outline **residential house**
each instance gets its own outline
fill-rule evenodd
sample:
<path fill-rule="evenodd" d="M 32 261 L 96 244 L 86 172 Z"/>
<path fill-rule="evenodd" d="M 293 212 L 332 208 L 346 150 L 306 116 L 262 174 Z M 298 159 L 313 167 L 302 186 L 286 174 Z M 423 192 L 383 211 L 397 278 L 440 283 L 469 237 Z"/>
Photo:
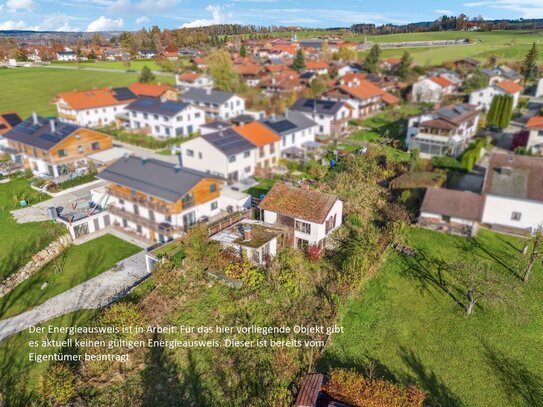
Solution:
<path fill-rule="evenodd" d="M 525 126 L 525 127 L 529 132 L 528 142 L 526 147 L 536 154 L 543 154 L 543 116 L 534 116 L 529 119 Z"/>
<path fill-rule="evenodd" d="M 488 224 L 495 229 L 512 230 L 523 232 L 534 232 L 543 222 L 543 158 L 510 154 L 502 154 L 494 153 L 490 157 L 482 191 L 485 196 L 485 204 L 482 219 L 483 224 Z"/>
<path fill-rule="evenodd" d="M 124 52 L 120 49 L 111 49 L 105 51 L 105 59 L 109 61 L 126 61 L 130 60 L 130 55 L 128 52 Z"/>
<path fill-rule="evenodd" d="M 176 84 L 178 88 L 183 89 L 193 88 L 210 89 L 214 88 L 214 81 L 211 77 L 207 75 L 202 73 L 192 72 L 186 72 L 180 74 L 176 76 Z"/>
<path fill-rule="evenodd" d="M 333 137 L 337 137 L 347 130 L 349 120 L 353 117 L 353 107 L 346 102 L 321 99 L 313 99 L 299 98 L 290 109 L 291 110 L 303 114 L 318 124 L 318 134 L 327 135 Z"/>
<path fill-rule="evenodd" d="M 301 250 L 307 250 L 311 245 L 323 249 L 330 234 L 342 224 L 342 214 L 343 202 L 336 196 L 305 188 L 298 188 L 282 183 L 276 183 L 265 196 L 258 207 L 262 212 L 263 223 L 284 227 L 287 244 Z"/>
<path fill-rule="evenodd" d="M 120 88 L 107 88 L 68 92 L 59 93 L 53 101 L 56 105 L 59 119 L 64 122 L 90 127 L 100 127 L 115 123 L 116 117 L 119 113 L 123 112 L 125 107 L 139 97 L 128 88 L 122 87 Z"/>
<path fill-rule="evenodd" d="M 469 103 L 476 106 L 483 111 L 489 111 L 494 96 L 499 95 L 508 95 L 513 97 L 513 108 L 517 107 L 520 96 L 524 88 L 520 85 L 510 80 L 502 80 L 504 81 L 496 82 L 486 88 L 474 91 L 470 94 Z"/>
<path fill-rule="evenodd" d="M 64 51 L 60 52 L 57 52 L 56 55 L 56 60 L 59 61 L 76 61 L 77 59 L 77 55 L 75 52 L 71 51 Z"/>
<path fill-rule="evenodd" d="M 141 97 L 150 97 L 159 98 L 165 100 L 177 101 L 179 98 L 178 90 L 172 86 L 168 84 L 156 84 L 138 83 L 134 83 L 128 87 L 136 96 Z"/>
<path fill-rule="evenodd" d="M 263 78 L 260 82 L 260 86 L 266 96 L 272 96 L 275 94 L 288 94 L 294 92 L 298 92 L 302 90 L 303 86 L 298 73 L 294 71 L 285 71 L 285 72 Z"/>
<path fill-rule="evenodd" d="M 2 136 L 9 131 L 15 126 L 22 122 L 22 120 L 17 113 L 8 112 L 4 113 L 0 113 L 0 149 L 8 146 L 8 142 Z"/>
<path fill-rule="evenodd" d="M 55 178 L 72 173 L 77 170 L 86 168 L 88 155 L 108 149 L 112 147 L 112 140 L 111 136 L 80 126 L 62 122 L 55 118 L 48 118 L 40 117 L 34 113 L 33 115 L 15 126 L 3 135 L 13 153 L 11 153 L 13 160 L 31 170 L 35 176 Z"/>
<path fill-rule="evenodd" d="M 233 127 L 233 123 L 222 121 L 217 121 L 208 122 L 201 125 L 200 130 L 201 135 L 207 134 L 214 133 L 227 128 Z"/>
<path fill-rule="evenodd" d="M 489 79 L 489 84 L 492 85 L 498 82 L 505 80 L 509 80 L 519 84 L 523 81 L 523 75 L 505 65 L 503 65 L 493 69 L 483 69 L 482 71 Z"/>
<path fill-rule="evenodd" d="M 401 62 L 401 58 L 390 57 L 382 61 L 381 66 L 384 71 L 389 72 L 394 72 L 400 63 Z"/>
<path fill-rule="evenodd" d="M 318 124 L 301 113 L 295 111 L 291 111 L 287 109 L 284 115 L 273 115 L 261 121 L 265 125 L 281 137 L 280 149 L 282 155 L 289 156 L 303 156 L 308 147 L 315 144 L 315 137 L 318 133 Z"/>
<path fill-rule="evenodd" d="M 193 57 L 191 60 L 191 61 L 199 70 L 204 71 L 207 69 L 208 65 L 206 59 L 202 57 Z"/>
<path fill-rule="evenodd" d="M 171 137 L 188 136 L 199 131 L 201 125 L 205 124 L 205 113 L 187 102 L 164 100 L 157 98 L 139 98 L 126 107 L 129 117 L 129 128 L 136 131 L 142 130 L 148 133 L 154 137 L 169 138 Z"/>
<path fill-rule="evenodd" d="M 225 120 L 239 115 L 245 113 L 245 100 L 239 96 L 232 92 L 227 92 L 210 89 L 190 88 L 181 97 L 183 101 L 190 102 L 195 106 L 203 110 L 209 118 Z"/>
<path fill-rule="evenodd" d="M 254 144 L 258 148 L 255 157 L 256 161 L 255 166 L 255 176 L 266 176 L 271 168 L 277 166 L 280 156 L 280 151 L 281 137 L 262 123 L 256 121 L 251 123 L 236 127 L 233 129 Z"/>
<path fill-rule="evenodd" d="M 220 186 L 223 181 L 217 177 L 171 164 L 160 160 L 131 156 L 122 158 L 98 174 L 99 178 L 109 182 L 107 189 L 107 211 L 111 216 L 112 224 L 152 241 L 165 242 L 181 235 L 186 228 L 198 222 L 219 214 Z M 104 200 L 95 198 L 97 202 Z"/>
<path fill-rule="evenodd" d="M 325 61 L 315 61 L 309 60 L 305 62 L 305 66 L 304 71 L 307 72 L 312 72 L 317 74 L 318 75 L 323 75 L 328 74 L 329 66 Z"/>
<path fill-rule="evenodd" d="M 481 63 L 479 61 L 472 58 L 463 58 L 465 59 L 460 59 L 453 62 L 453 67 L 457 69 L 460 69 L 465 71 L 469 70 L 473 70 L 478 69 Z"/>
<path fill-rule="evenodd" d="M 453 93 L 455 87 L 453 82 L 444 77 L 437 76 L 433 76 L 418 81 L 413 84 L 412 95 L 412 101 L 416 102 L 435 103 L 441 102 L 446 95 Z"/>
<path fill-rule="evenodd" d="M 260 82 L 264 69 L 263 67 L 255 63 L 251 60 L 241 60 L 233 64 L 233 68 L 241 77 L 247 85 L 252 86 L 258 86 Z"/>
<path fill-rule="evenodd" d="M 153 59 L 157 56 L 157 52 L 154 50 L 149 49 L 145 49 L 143 50 L 139 50 L 137 56 L 138 59 Z"/>
<path fill-rule="evenodd" d="M 348 65 L 339 66 L 337 70 L 337 76 L 340 78 L 346 75 L 347 74 L 357 74 L 361 72 L 363 67 L 359 64 L 346 64 Z"/>
<path fill-rule="evenodd" d="M 475 106 L 464 104 L 457 104 L 438 109 L 438 110 L 411 118 L 408 122 L 408 127 L 406 140 L 409 150 L 419 149 L 421 157 L 428 158 L 435 156 L 459 156 L 468 146 L 472 138 L 476 135 L 479 121 L 479 112 Z"/>
<path fill-rule="evenodd" d="M 237 183 L 253 176 L 254 174 L 256 160 L 257 146 L 232 128 L 222 129 L 214 133 L 205 134 L 181 144 L 179 148 L 181 152 L 182 166 L 204 172 L 227 179 L 229 184 Z"/>

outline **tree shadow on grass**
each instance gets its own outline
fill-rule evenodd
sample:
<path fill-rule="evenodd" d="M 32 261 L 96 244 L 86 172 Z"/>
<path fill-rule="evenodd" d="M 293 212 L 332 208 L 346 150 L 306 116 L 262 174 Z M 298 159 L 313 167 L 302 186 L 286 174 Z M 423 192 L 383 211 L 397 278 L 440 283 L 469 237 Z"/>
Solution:
<path fill-rule="evenodd" d="M 487 344 L 483 344 L 484 350 L 485 360 L 487 364 L 499 380 L 505 393 L 510 401 L 516 405 L 535 407 L 543 407 L 543 379 L 535 373 L 529 370 L 520 360 L 509 357 L 503 353 Z"/>
<path fill-rule="evenodd" d="M 349 370 L 354 370 L 367 377 L 370 376 L 370 370 L 372 378 L 380 378 L 392 382 L 397 382 L 397 376 L 382 362 L 367 352 L 361 355 L 351 355 L 347 356 L 342 350 L 341 354 L 336 353 L 332 354 L 325 354 L 325 356 L 318 361 L 317 367 L 317 371 L 327 373 L 330 369 L 337 368 Z"/>

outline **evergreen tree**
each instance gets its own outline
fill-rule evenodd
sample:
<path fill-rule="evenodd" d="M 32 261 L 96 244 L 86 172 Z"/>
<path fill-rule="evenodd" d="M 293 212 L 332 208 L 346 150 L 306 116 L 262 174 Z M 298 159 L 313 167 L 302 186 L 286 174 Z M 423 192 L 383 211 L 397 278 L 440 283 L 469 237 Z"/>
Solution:
<path fill-rule="evenodd" d="M 88 59 L 91 60 L 96 60 L 97 58 L 96 54 L 93 48 L 89 54 Z"/>
<path fill-rule="evenodd" d="M 247 51 L 244 44 L 241 44 L 240 50 L 239 53 L 240 57 L 246 57 L 247 55 Z"/>
<path fill-rule="evenodd" d="M 521 69 L 521 73 L 524 75 L 524 79 L 525 83 L 528 81 L 534 81 L 538 79 L 539 73 L 537 64 L 538 52 L 537 47 L 535 43 L 533 43 L 532 47 L 526 56 Z"/>
<path fill-rule="evenodd" d="M 403 55 L 397 67 L 397 74 L 400 79 L 405 80 L 411 76 L 412 74 L 412 66 L 413 60 L 409 53 L 406 51 Z"/>
<path fill-rule="evenodd" d="M 499 127 L 503 129 L 507 128 L 509 125 L 512 117 L 513 109 L 513 97 L 509 95 L 504 95 L 503 98 L 502 110 L 500 113 Z"/>
<path fill-rule="evenodd" d="M 144 83 L 150 83 L 154 81 L 155 80 L 155 76 L 152 72 L 150 68 L 145 65 L 142 69 L 141 72 L 139 79 L 139 82 Z"/>
<path fill-rule="evenodd" d="M 379 60 L 381 52 L 380 47 L 378 44 L 374 44 L 370 50 L 368 55 L 365 60 L 365 68 L 371 73 L 377 73 L 379 69 Z"/>
<path fill-rule="evenodd" d="M 305 56 L 302 49 L 300 47 L 297 52 L 295 56 L 294 60 L 291 66 L 292 70 L 300 71 L 304 69 L 305 67 Z"/>
<path fill-rule="evenodd" d="M 500 103 L 501 95 L 497 95 L 493 97 L 489 110 L 487 114 L 487 126 L 495 126 L 496 124 L 497 112 L 498 106 Z"/>

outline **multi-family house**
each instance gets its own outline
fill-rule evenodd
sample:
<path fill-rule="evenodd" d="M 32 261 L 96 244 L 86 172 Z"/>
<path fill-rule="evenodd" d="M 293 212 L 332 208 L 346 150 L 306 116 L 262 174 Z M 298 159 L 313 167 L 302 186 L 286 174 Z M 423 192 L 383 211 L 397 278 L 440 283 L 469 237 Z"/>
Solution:
<path fill-rule="evenodd" d="M 320 99 L 315 99 L 299 98 L 289 110 L 301 113 L 318 124 L 318 134 L 327 135 L 333 137 L 337 137 L 347 130 L 349 120 L 353 119 L 353 107 L 345 101 L 339 101 Z"/>
<path fill-rule="evenodd" d="M 284 115 L 273 115 L 261 121 L 266 126 L 272 130 L 281 137 L 280 149 L 282 154 L 289 155 L 298 155 L 297 153 L 303 154 L 308 145 L 315 143 L 315 137 L 318 133 L 318 124 L 299 112 L 291 111 L 287 109 Z"/>
<path fill-rule="evenodd" d="M 129 117 L 130 129 L 136 131 L 143 131 L 148 133 L 154 137 L 163 137 L 167 138 L 171 137 L 188 136 L 200 130 L 200 126 L 205 123 L 205 113 L 187 102 L 164 100 L 157 98 L 139 98 L 126 107 Z"/>
<path fill-rule="evenodd" d="M 233 67 L 236 72 L 240 75 L 247 85 L 252 86 L 257 86 L 259 85 L 264 68 L 261 66 L 250 60 L 243 60 L 234 63 Z"/>
<path fill-rule="evenodd" d="M 329 68 L 329 64 L 324 61 L 313 61 L 309 60 L 305 62 L 305 67 L 303 71 L 316 73 L 318 75 L 324 75 L 328 74 Z"/>
<path fill-rule="evenodd" d="M 514 82 L 520 84 L 524 78 L 522 74 L 505 65 L 502 65 L 498 67 L 493 69 L 483 69 L 482 72 L 484 74 L 489 78 L 489 84 L 492 85 L 496 83 L 500 82 L 504 80 L 509 80 Z"/>
<path fill-rule="evenodd" d="M 446 95 L 453 93 L 455 86 L 453 82 L 445 77 L 437 76 L 433 76 L 418 81 L 413 84 L 412 95 L 412 101 L 416 102 L 435 103 L 441 102 Z"/>
<path fill-rule="evenodd" d="M 28 168 L 37 176 L 55 178 L 72 173 L 76 170 L 86 168 L 88 155 L 112 148 L 112 140 L 111 136 L 84 127 L 62 122 L 55 118 L 48 118 L 40 117 L 34 113 L 33 115 L 15 126 L 9 131 L 3 135 L 12 151 L 12 157 L 16 163 L 24 164 Z"/>
<path fill-rule="evenodd" d="M 280 156 L 280 147 L 281 137 L 263 124 L 257 121 L 251 123 L 235 127 L 233 129 L 247 139 L 257 147 L 257 150 L 255 156 L 255 175 L 259 176 L 263 176 L 273 167 L 277 166 Z"/>
<path fill-rule="evenodd" d="M 253 176 L 255 168 L 257 150 L 257 146 L 232 128 L 226 128 L 213 133 L 205 134 L 181 144 L 180 146 L 182 163 L 183 167 L 189 168 L 221 177 L 227 179 L 229 184 L 237 183 Z"/>
<path fill-rule="evenodd" d="M 109 182 L 106 191 L 107 197 L 107 211 L 111 216 L 111 223 L 153 241 L 164 242 L 181 235 L 186 228 L 198 222 L 219 214 L 220 187 L 223 179 L 159 160 L 132 156 L 128 156 L 120 159 L 98 174 L 99 178 Z M 95 197 L 96 202 L 106 201 L 103 197 Z"/>
<path fill-rule="evenodd" d="M 245 100 L 234 93 L 210 89 L 190 88 L 181 97 L 183 101 L 190 102 L 195 106 L 203 110 L 209 118 L 225 120 L 239 115 L 245 113 Z"/>
<path fill-rule="evenodd" d="M 178 88 L 183 89 L 193 88 L 210 89 L 214 88 L 214 80 L 210 76 L 203 73 L 191 72 L 186 72 L 180 74 L 176 76 L 176 84 Z"/>
<path fill-rule="evenodd" d="M 141 97 L 150 97 L 159 98 L 165 100 L 177 101 L 179 97 L 178 90 L 171 85 L 167 84 L 156 84 L 138 83 L 134 83 L 128 87 L 136 96 Z"/>
<path fill-rule="evenodd" d="M 129 88 L 124 87 L 120 88 L 110 88 L 94 89 L 82 91 L 67 92 L 59 93 L 53 101 L 56 105 L 59 119 L 64 122 L 90 127 L 99 127 L 115 123 L 116 115 L 122 112 L 127 105 L 136 100 L 138 96 L 132 92 Z"/>
<path fill-rule="evenodd" d="M 310 246 L 315 246 L 321 249 L 325 247 L 327 237 L 342 224 L 343 202 L 336 196 L 305 188 L 298 188 L 282 183 L 276 183 L 266 195 L 258 207 L 262 212 L 262 218 L 265 224 L 280 226 L 284 228 L 287 244 L 301 250 L 307 250 Z"/>
<path fill-rule="evenodd" d="M 60 52 L 57 52 L 56 55 L 56 60 L 61 61 L 73 61 L 77 60 L 77 55 L 75 52 L 71 51 L 64 51 Z"/>
<path fill-rule="evenodd" d="M 483 111 L 489 111 L 494 96 L 501 95 L 507 95 L 513 97 L 513 109 L 517 107 L 520 96 L 524 88 L 517 83 L 509 80 L 502 80 L 504 81 L 497 82 L 485 88 L 475 91 L 470 94 L 469 103 L 476 106 Z"/>
<path fill-rule="evenodd" d="M 529 133 L 526 147 L 534 153 L 539 154 L 543 154 L 543 116 L 534 116 L 529 119 L 525 126 Z"/>
<path fill-rule="evenodd" d="M 156 57 L 157 56 L 157 52 L 155 50 L 149 49 L 142 49 L 144 50 L 139 50 L 137 54 L 137 58 L 142 59 L 152 59 Z"/>
<path fill-rule="evenodd" d="M 479 112 L 475 106 L 464 104 L 457 104 L 438 109 L 438 110 L 411 118 L 408 122 L 408 127 L 406 140 L 409 150 L 418 149 L 422 157 L 428 158 L 435 156 L 459 156 L 468 146 L 472 138 L 476 135 L 479 121 Z"/>
<path fill-rule="evenodd" d="M 9 131 L 15 126 L 22 122 L 22 120 L 17 113 L 9 112 L 4 113 L 0 113 L 0 149 L 8 146 L 8 142 L 2 136 Z"/>
<path fill-rule="evenodd" d="M 265 95 L 270 96 L 277 94 L 283 94 L 287 93 L 298 92 L 302 90 L 303 86 L 301 82 L 300 76 L 297 72 L 293 71 L 285 71 L 285 72 L 265 77 L 260 81 L 260 85 Z"/>

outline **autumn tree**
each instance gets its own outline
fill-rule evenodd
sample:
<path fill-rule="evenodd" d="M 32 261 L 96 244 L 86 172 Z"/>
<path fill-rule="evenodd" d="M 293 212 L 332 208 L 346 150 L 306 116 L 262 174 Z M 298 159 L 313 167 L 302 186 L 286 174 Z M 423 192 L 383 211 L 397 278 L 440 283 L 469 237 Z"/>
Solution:
<path fill-rule="evenodd" d="M 291 67 L 293 70 L 300 71 L 304 69 L 306 65 L 305 64 L 305 56 L 303 51 L 300 47 L 297 52 L 295 56 L 292 64 Z"/>
<path fill-rule="evenodd" d="M 139 78 L 139 82 L 144 83 L 151 83 L 155 80 L 155 76 L 151 70 L 146 64 L 142 69 Z"/>
<path fill-rule="evenodd" d="M 537 261 L 543 259 L 543 225 L 540 225 L 535 232 L 529 243 L 527 241 L 527 246 L 531 244 L 532 248 L 530 253 L 527 258 L 526 266 L 524 270 L 523 281 L 528 283 L 533 267 Z"/>
<path fill-rule="evenodd" d="M 524 82 L 534 81 L 539 78 L 539 72 L 537 63 L 538 55 L 538 50 L 536 44 L 537 43 L 533 43 L 532 47 L 526 56 L 522 65 L 521 72 L 524 76 Z"/>
<path fill-rule="evenodd" d="M 349 61 L 356 60 L 357 56 L 356 52 L 353 48 L 345 46 L 341 46 L 343 47 L 340 47 L 337 53 L 335 54 L 334 59 L 336 59 L 344 61 Z"/>
<path fill-rule="evenodd" d="M 381 52 L 381 50 L 379 44 L 374 44 L 376 45 L 373 45 L 368 54 L 365 60 L 365 69 L 372 73 L 377 73 L 379 70 L 379 63 Z"/>
<path fill-rule="evenodd" d="M 413 71 L 412 69 L 413 59 L 410 54 L 406 51 L 405 51 L 397 67 L 396 71 L 397 75 L 401 80 L 405 80 L 407 79 L 412 75 Z"/>
<path fill-rule="evenodd" d="M 209 73 L 214 80 L 216 88 L 225 91 L 235 91 L 239 85 L 239 76 L 234 69 L 230 55 L 226 52 L 222 50 L 214 50 L 209 56 L 207 60 L 208 64 Z"/>

